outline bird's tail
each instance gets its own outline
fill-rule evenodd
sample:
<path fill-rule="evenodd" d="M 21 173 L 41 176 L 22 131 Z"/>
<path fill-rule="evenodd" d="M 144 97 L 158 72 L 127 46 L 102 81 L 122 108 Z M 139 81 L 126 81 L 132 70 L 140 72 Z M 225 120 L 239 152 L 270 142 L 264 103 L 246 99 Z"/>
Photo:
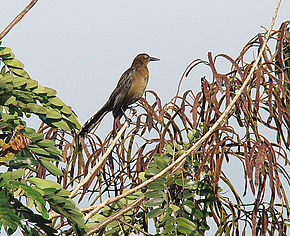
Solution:
<path fill-rule="evenodd" d="M 80 136 L 84 136 L 90 132 L 103 118 L 107 113 L 111 111 L 111 106 L 109 102 L 110 101 L 106 102 L 100 110 L 96 113 L 88 120 L 86 122 L 82 127 L 79 133 Z"/>

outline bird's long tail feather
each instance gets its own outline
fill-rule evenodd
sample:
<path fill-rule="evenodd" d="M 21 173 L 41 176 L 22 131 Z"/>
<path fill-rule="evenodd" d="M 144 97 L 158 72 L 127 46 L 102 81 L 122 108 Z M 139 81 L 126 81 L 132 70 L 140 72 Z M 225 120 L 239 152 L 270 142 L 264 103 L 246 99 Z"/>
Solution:
<path fill-rule="evenodd" d="M 82 127 L 79 133 L 80 136 L 84 136 L 90 132 L 103 118 L 107 113 L 111 111 L 111 106 L 109 102 L 110 101 L 106 102 L 100 110 L 96 113 L 87 121 L 86 122 Z"/>

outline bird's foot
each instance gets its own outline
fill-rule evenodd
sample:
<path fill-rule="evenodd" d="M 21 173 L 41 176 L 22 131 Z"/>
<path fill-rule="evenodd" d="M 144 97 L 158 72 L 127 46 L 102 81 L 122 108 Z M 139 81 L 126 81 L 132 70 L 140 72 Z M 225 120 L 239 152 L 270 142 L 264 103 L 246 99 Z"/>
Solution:
<path fill-rule="evenodd" d="M 135 107 L 130 107 L 130 111 L 132 111 L 134 117 L 135 114 L 136 116 L 137 110 L 135 108 L 138 106 L 133 106 Z"/>
<path fill-rule="evenodd" d="M 128 123 L 129 127 L 131 123 L 132 125 L 132 118 L 130 118 L 124 113 L 125 121 Z M 137 113 L 136 109 L 131 107 L 130 108 L 130 113 L 133 113 L 132 117 Z"/>

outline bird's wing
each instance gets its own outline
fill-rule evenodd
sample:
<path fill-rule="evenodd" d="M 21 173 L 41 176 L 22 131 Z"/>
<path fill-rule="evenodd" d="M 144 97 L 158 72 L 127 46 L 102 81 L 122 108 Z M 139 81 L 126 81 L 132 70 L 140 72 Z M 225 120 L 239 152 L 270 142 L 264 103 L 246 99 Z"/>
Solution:
<path fill-rule="evenodd" d="M 117 85 L 116 87 L 112 93 L 109 100 L 113 101 L 113 112 L 115 118 L 119 113 L 122 106 L 125 105 L 124 102 L 130 88 L 132 84 L 133 80 L 133 76 L 134 70 L 133 68 L 130 68 L 124 72 L 119 80 Z"/>

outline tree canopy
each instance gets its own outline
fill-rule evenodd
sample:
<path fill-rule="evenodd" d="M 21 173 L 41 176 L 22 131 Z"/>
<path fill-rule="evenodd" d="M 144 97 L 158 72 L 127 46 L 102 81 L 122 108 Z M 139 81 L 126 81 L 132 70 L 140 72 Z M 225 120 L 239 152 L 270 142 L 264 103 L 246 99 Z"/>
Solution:
<path fill-rule="evenodd" d="M 128 235 L 132 234 L 151 235 L 203 235 L 210 230 L 217 235 L 243 235 L 251 231 L 253 235 L 287 235 L 290 210 L 288 199 L 290 181 L 288 156 L 290 149 L 290 21 L 285 21 L 278 30 L 270 30 L 257 34 L 243 47 L 237 59 L 225 54 L 214 55 L 209 52 L 206 59 L 195 59 L 187 66 L 180 81 L 176 94 L 171 100 L 164 103 L 155 91 L 147 91 L 137 105 L 137 114 L 131 111 L 127 120 L 115 120 L 113 129 L 105 135 L 98 135 L 98 128 L 84 138 L 77 136 L 81 125 L 74 111 L 58 98 L 54 89 L 43 87 L 30 77 L 22 62 L 16 59 L 11 48 L 0 46 L 0 60 L 2 65 L 0 75 L 0 163 L 1 167 L 0 182 L 0 225 L 7 234 L 12 234 L 18 229 L 25 235 Z M 191 89 L 181 92 L 181 83 L 202 66 L 208 69 L 212 76 L 200 78 L 200 92 L 194 94 Z M 37 130 L 24 122 L 32 116 L 36 116 L 42 121 Z M 237 170 L 237 176 L 230 175 L 225 166 Z M 229 65 L 226 72 L 220 73 L 220 63 Z M 254 55 L 254 60 L 249 60 Z"/>

